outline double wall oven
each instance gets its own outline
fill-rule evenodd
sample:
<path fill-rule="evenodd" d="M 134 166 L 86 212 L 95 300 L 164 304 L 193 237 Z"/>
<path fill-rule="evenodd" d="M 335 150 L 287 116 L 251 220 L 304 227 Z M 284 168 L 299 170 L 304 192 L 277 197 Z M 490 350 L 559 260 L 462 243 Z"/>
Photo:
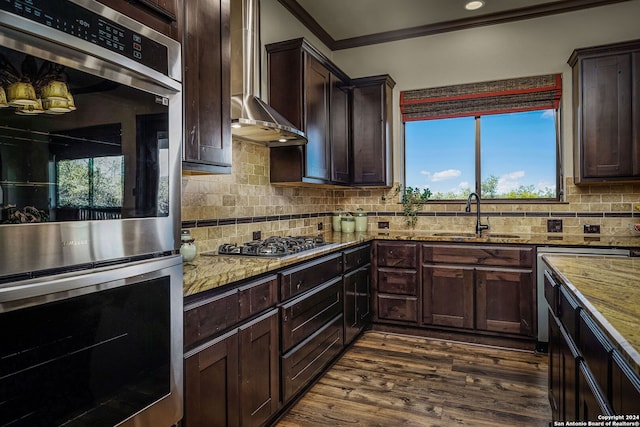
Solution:
<path fill-rule="evenodd" d="M 182 121 L 180 44 L 93 0 L 0 0 L 0 426 L 172 426 L 182 418 L 182 261 L 176 250 L 179 246 L 181 133 Z"/>

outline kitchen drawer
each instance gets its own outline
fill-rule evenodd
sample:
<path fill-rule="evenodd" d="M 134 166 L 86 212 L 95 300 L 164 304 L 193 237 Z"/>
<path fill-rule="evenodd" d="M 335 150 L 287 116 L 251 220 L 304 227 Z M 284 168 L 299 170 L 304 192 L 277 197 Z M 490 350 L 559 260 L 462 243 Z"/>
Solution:
<path fill-rule="evenodd" d="M 241 285 L 232 289 L 219 293 L 207 293 L 186 304 L 184 310 L 184 346 L 187 348 L 198 342 L 221 332 L 238 323 L 267 309 L 276 305 L 277 301 L 277 276 L 273 274 Z"/>
<path fill-rule="evenodd" d="M 418 318 L 417 303 L 417 297 L 412 297 L 395 295 L 377 294 L 377 318 L 384 321 L 385 320 L 398 321 L 412 323 L 417 323 Z"/>
<path fill-rule="evenodd" d="M 370 258 L 371 247 L 367 243 L 367 245 L 353 249 L 348 250 L 344 251 L 344 272 L 347 272 L 365 265 L 370 262 Z"/>
<path fill-rule="evenodd" d="M 587 315 L 584 311 L 581 311 L 580 319 L 578 347 L 595 380 L 605 396 L 609 396 L 609 389 L 608 385 L 609 377 L 610 357 L 612 350 L 612 346 L 596 325 Z"/>
<path fill-rule="evenodd" d="M 519 267 L 532 268 L 534 257 L 534 247 L 503 247 L 491 245 L 453 245 L 445 244 L 443 245 L 422 245 L 422 259 L 423 263 L 467 264 L 488 266 L 489 265 L 498 266 Z"/>
<path fill-rule="evenodd" d="M 579 343 L 578 330 L 579 324 L 578 324 L 581 308 L 573 297 L 569 293 L 563 285 L 558 288 L 558 307 L 557 314 L 561 322 L 566 329 L 569 335 L 577 344 Z"/>
<path fill-rule="evenodd" d="M 282 351 L 285 352 L 311 335 L 331 319 L 343 311 L 343 289 L 342 278 L 338 278 L 320 286 L 305 294 L 286 303 L 281 308 Z"/>
<path fill-rule="evenodd" d="M 612 353 L 611 403 L 611 407 L 616 414 L 638 414 L 640 406 L 640 377 L 628 364 L 616 350 Z"/>
<path fill-rule="evenodd" d="M 380 268 L 379 267 L 378 272 L 377 291 L 383 293 L 409 295 L 417 295 L 417 272 L 412 270 Z"/>
<path fill-rule="evenodd" d="M 238 289 L 233 289 L 195 303 L 189 305 L 185 307 L 184 321 L 184 343 L 185 349 L 199 341 L 223 331 L 235 324 L 239 321 Z"/>
<path fill-rule="evenodd" d="M 343 315 L 338 315 L 306 340 L 282 356 L 282 380 L 283 403 L 285 404 L 312 381 L 341 351 L 343 347 Z"/>
<path fill-rule="evenodd" d="M 413 243 L 381 242 L 377 242 L 376 251 L 376 259 L 378 267 L 411 268 L 417 268 L 417 244 Z"/>
<path fill-rule="evenodd" d="M 280 297 L 282 302 L 292 297 L 330 280 L 342 274 L 342 253 L 336 253 L 301 265 L 284 271 L 280 273 Z"/>
<path fill-rule="evenodd" d="M 277 302 L 277 276 L 273 275 L 270 279 L 255 281 L 248 284 L 244 285 L 239 288 L 239 312 L 240 320 L 246 319 L 255 314 L 274 306 Z"/>
<path fill-rule="evenodd" d="M 555 280 L 551 274 L 551 273 L 545 270 L 544 275 L 544 290 L 545 300 L 547 301 L 549 308 L 554 315 L 558 316 L 558 294 L 559 284 Z"/>

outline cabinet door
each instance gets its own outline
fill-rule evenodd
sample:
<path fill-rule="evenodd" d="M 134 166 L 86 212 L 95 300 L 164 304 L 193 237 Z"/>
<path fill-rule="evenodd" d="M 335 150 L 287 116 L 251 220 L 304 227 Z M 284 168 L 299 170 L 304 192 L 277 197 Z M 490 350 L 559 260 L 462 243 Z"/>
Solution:
<path fill-rule="evenodd" d="M 185 410 L 184 421 L 185 427 L 209 427 L 213 426 L 226 427 L 240 427 L 239 417 L 238 348 L 238 338 L 237 329 L 214 340 L 207 345 L 185 355 Z"/>
<path fill-rule="evenodd" d="M 278 310 L 274 309 L 239 328 L 240 425 L 244 427 L 255 427 L 263 425 L 280 408 L 279 387 L 280 382 L 278 339 L 279 335 L 278 324 Z"/>
<path fill-rule="evenodd" d="M 396 83 L 388 76 L 384 75 L 368 78 L 354 79 L 353 100 L 353 139 L 352 184 L 362 186 L 392 186 L 392 169 L 393 161 L 392 156 L 393 136 L 392 105 L 392 89 Z"/>
<path fill-rule="evenodd" d="M 597 416 L 608 415 L 613 415 L 612 411 L 607 405 L 605 396 L 602 393 L 587 367 L 584 363 L 579 362 L 578 374 L 579 382 L 579 409 L 578 420 L 587 422 L 600 419 Z"/>
<path fill-rule="evenodd" d="M 345 344 L 350 343 L 363 329 L 370 316 L 370 297 L 369 293 L 370 281 L 370 266 L 366 266 L 344 276 L 344 300 Z"/>
<path fill-rule="evenodd" d="M 577 350 L 572 340 L 564 331 L 558 319 L 549 311 L 549 397 L 554 421 L 575 421 L 578 417 L 578 379 L 577 364 L 579 359 Z"/>
<path fill-rule="evenodd" d="M 632 105 L 631 92 L 633 79 L 630 54 L 622 54 L 582 59 L 582 85 L 581 89 L 582 105 L 581 129 L 582 167 L 582 178 L 620 178 L 637 176 L 640 174 L 638 158 L 638 148 L 634 146 L 632 130 Z"/>
<path fill-rule="evenodd" d="M 633 414 L 637 415 L 640 408 L 640 377 L 628 364 L 617 351 L 614 351 L 612 358 L 611 389 L 611 404 L 612 408 L 616 414 Z"/>
<path fill-rule="evenodd" d="M 183 48 L 184 80 L 183 84 L 184 100 L 184 122 L 185 130 L 183 156 L 183 170 L 197 172 L 230 173 L 232 151 L 230 122 L 231 106 L 230 79 L 230 30 L 229 26 L 230 12 L 229 0 L 184 0 L 184 29 Z"/>
<path fill-rule="evenodd" d="M 476 328 L 482 330 L 533 336 L 534 332 L 533 315 L 533 301 L 534 288 L 532 271 L 519 270 L 483 269 L 477 269 L 476 274 Z"/>
<path fill-rule="evenodd" d="M 330 121 L 329 117 L 330 75 L 329 70 L 313 57 L 305 55 L 305 104 L 306 110 L 304 131 L 309 142 L 305 145 L 306 155 L 306 177 L 324 180 L 330 180 Z"/>
<path fill-rule="evenodd" d="M 468 328 L 474 328 L 474 302 L 473 298 L 474 286 L 474 267 L 448 266 L 424 266 L 423 270 L 422 281 L 423 290 L 422 294 L 423 314 L 422 320 L 424 324 Z"/>
<path fill-rule="evenodd" d="M 331 167 L 331 180 L 335 183 L 348 184 L 350 177 L 349 169 L 350 159 L 349 147 L 350 143 L 350 110 L 349 93 L 350 89 L 338 78 L 331 73 L 331 103 L 330 107 L 331 119 L 330 125 L 331 133 L 330 143 Z"/>

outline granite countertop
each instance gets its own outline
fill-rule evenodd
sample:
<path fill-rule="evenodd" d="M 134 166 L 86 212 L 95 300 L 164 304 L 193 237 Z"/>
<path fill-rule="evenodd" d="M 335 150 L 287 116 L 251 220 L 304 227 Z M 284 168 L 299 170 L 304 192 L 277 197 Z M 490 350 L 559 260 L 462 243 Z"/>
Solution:
<path fill-rule="evenodd" d="M 281 258 L 262 258 L 246 256 L 225 256 L 212 253 L 199 254 L 193 261 L 184 264 L 184 297 L 188 296 L 280 269 L 290 265 L 375 239 L 384 240 L 404 240 L 461 243 L 465 242 L 499 244 L 523 244 L 569 246 L 628 247 L 640 247 L 640 237 L 629 236 L 571 235 L 559 233 L 543 234 L 526 234 L 485 232 L 482 238 L 477 238 L 473 233 L 453 231 L 434 231 L 420 232 L 380 230 L 361 233 L 324 233 L 328 245 L 297 255 L 293 255 Z"/>
<path fill-rule="evenodd" d="M 604 256 L 544 255 L 543 259 L 577 299 L 625 358 L 629 361 L 632 366 L 640 375 L 640 258 Z"/>

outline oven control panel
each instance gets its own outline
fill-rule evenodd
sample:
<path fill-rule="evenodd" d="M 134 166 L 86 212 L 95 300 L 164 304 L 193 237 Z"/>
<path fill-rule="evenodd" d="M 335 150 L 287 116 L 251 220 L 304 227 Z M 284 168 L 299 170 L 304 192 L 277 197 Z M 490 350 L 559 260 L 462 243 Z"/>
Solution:
<path fill-rule="evenodd" d="M 92 43 L 129 58 L 164 74 L 168 73 L 167 47 L 134 31 L 67 0 L 0 0 L 0 9 L 23 17 L 30 20 L 58 30 L 72 36 Z"/>

